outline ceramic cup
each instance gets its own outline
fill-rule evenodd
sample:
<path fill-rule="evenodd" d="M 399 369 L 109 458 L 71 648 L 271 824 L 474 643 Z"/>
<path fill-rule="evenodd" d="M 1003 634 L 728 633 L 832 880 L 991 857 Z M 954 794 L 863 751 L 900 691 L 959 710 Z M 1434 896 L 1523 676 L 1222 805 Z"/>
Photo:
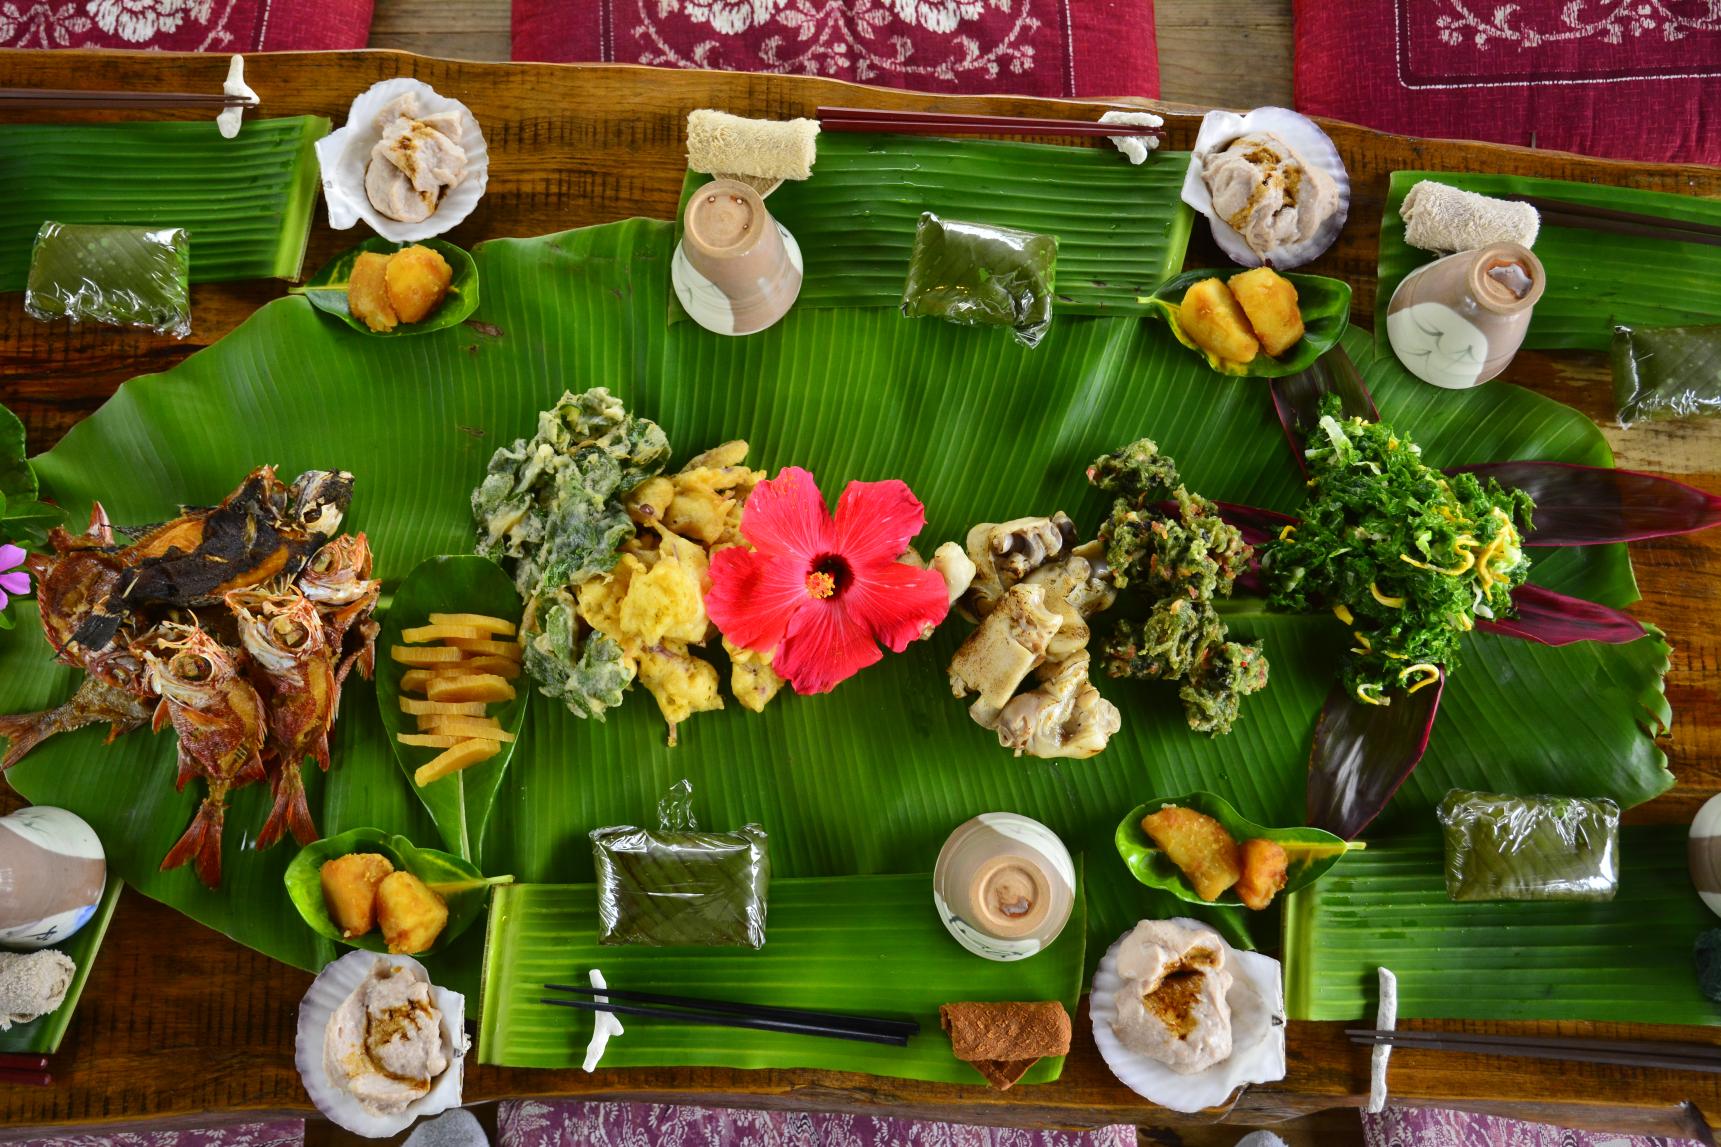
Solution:
<path fill-rule="evenodd" d="M 1401 364 L 1422 380 L 1447 389 L 1465 389 L 1485 383 L 1502 373 L 1521 345 L 1535 304 L 1545 289 L 1545 273 L 1539 260 L 1529 249 L 1514 243 L 1501 243 L 1451 255 L 1417 269 L 1400 283 L 1389 304 L 1387 319 L 1388 338 Z"/>
<path fill-rule="evenodd" d="M 0 819 L 0 946 L 30 950 L 58 943 L 78 931 L 94 914 L 106 887 L 105 853 L 93 829 L 77 815 L 63 809 L 35 805 Z"/>
<path fill-rule="evenodd" d="M 678 297 L 690 317 L 707 329 L 721 334 L 746 335 L 767 328 L 780 319 L 794 303 L 802 283 L 802 255 L 793 237 L 769 214 L 757 190 L 736 180 L 716 179 L 699 188 L 688 201 L 683 217 L 683 236 L 672 259 L 672 279 Z"/>
<path fill-rule="evenodd" d="M 1030 818 L 1012 813 L 986 813 L 960 825 L 945 842 L 934 867 L 933 900 L 947 931 L 968 950 L 991 960 L 1014 961 L 1033 955 L 1052 943 L 1065 926 L 1073 909 L 1076 886 L 1075 869 L 1068 850 L 1049 828 Z"/>

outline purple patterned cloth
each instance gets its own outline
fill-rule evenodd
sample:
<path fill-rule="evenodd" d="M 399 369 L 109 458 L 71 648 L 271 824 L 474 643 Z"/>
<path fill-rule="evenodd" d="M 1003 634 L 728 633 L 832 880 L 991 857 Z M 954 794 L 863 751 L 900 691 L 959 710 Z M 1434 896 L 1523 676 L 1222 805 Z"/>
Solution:
<path fill-rule="evenodd" d="M 1502 1117 L 1431 1108 L 1390 1107 L 1380 1114 L 1362 1114 L 1366 1147 L 1701 1147 L 1698 1141 L 1571 1130 L 1545 1124 L 1523 1122 Z"/>
<path fill-rule="evenodd" d="M 305 1124 L 302 1118 L 267 1122 L 237 1124 L 205 1129 L 89 1133 L 19 1141 L 8 1147 L 302 1147 L 305 1140 Z"/>
<path fill-rule="evenodd" d="M 617 1102 L 569 1102 L 503 1101 L 498 1108 L 499 1147 L 809 1147 L 1136 1147 L 1135 1128 L 1119 1125 L 1086 1132 L 1037 1131 L 902 1120 L 872 1116 L 765 1111 Z"/>

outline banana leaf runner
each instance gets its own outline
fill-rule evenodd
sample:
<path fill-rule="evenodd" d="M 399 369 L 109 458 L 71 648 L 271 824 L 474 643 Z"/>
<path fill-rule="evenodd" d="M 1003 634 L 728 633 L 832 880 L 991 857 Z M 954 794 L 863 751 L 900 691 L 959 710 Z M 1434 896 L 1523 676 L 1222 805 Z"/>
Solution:
<path fill-rule="evenodd" d="M 1545 267 L 1546 291 L 1535 307 L 1523 346 L 1532 349 L 1609 349 L 1615 325 L 1649 328 L 1721 322 L 1721 264 L 1712 245 L 1553 224 L 1544 221 L 1533 249 Z M 1483 173 L 1400 171 L 1392 173 L 1380 234 L 1375 330 L 1376 350 L 1390 354 L 1384 318 L 1394 290 L 1411 271 L 1439 256 L 1406 245 L 1400 208 L 1411 187 L 1424 178 L 1488 196 L 1528 196 L 1713 226 L 1721 224 L 1721 201 L 1625 187 Z"/>
<path fill-rule="evenodd" d="M 1294 512 L 1303 488 L 1261 383 L 1219 381 L 1156 323 L 1065 314 L 1038 349 L 1025 353 L 1001 333 L 902 320 L 891 307 L 797 308 L 779 327 L 745 340 L 718 340 L 686 324 L 664 325 L 673 224 L 635 220 L 535 239 L 492 241 L 474 252 L 486 290 L 475 323 L 406 341 L 369 339 L 328 322 L 300 298 L 269 303 L 228 338 L 164 375 L 134 381 L 37 463 L 46 489 L 79 514 L 100 497 L 116 522 L 156 521 L 180 502 L 216 498 L 256 462 L 347 467 L 360 475 L 348 527 L 366 530 L 390 587 L 424 557 L 470 551 L 468 496 L 495 445 L 525 434 L 562 388 L 612 384 L 635 411 L 661 422 L 681 458 L 740 433 L 751 439 L 758 465 L 809 464 L 831 490 L 851 478 L 904 477 L 929 509 L 924 544 L 962 537 L 974 522 L 1066 509 L 1089 534 L 1104 510 L 1081 471 L 1098 454 L 1148 434 L 1181 463 L 1188 486 L 1212 497 Z M 1246 598 L 1224 605 L 1238 639 L 1266 639 L 1274 683 L 1248 701 L 1236 732 L 1218 740 L 1189 734 L 1172 691 L 1152 683 L 1100 682 L 1125 711 L 1125 728 L 1101 757 L 1082 762 L 1012 761 L 942 688 L 943 668 L 963 634 L 958 625 L 860 675 L 828 698 L 783 697 L 758 717 L 733 707 L 688 721 L 673 751 L 649 696 L 637 695 L 605 724 L 585 723 L 534 697 L 475 862 L 527 882 L 590 880 L 589 828 L 637 821 L 674 780 L 691 779 L 710 823 L 764 823 L 779 878 L 925 871 L 949 829 L 975 813 L 1008 807 L 1040 818 L 1072 844 L 1108 840 L 1121 813 L 1153 793 L 1213 790 L 1258 824 L 1294 824 L 1302 820 L 1307 748 L 1342 645 L 1331 619 L 1270 614 Z M 1449 786 L 1490 783 L 1532 792 L 1574 787 L 1633 805 L 1667 787 L 1664 756 L 1638 723 L 1660 700 L 1667 647 L 1658 641 L 1553 648 L 1479 634 L 1444 704 L 1472 727 L 1551 729 L 1503 764 L 1487 740 L 1440 737 L 1377 827 L 1416 825 Z M 256 854 L 237 843 L 264 812 L 257 788 L 233 796 L 225 887 L 214 893 L 156 865 L 189 820 L 197 794 L 173 790 L 172 738 L 134 734 L 102 750 L 95 731 L 56 737 L 9 774 L 28 798 L 80 811 L 110 843 L 113 868 L 153 896 L 281 960 L 315 969 L 337 952 L 301 922 L 280 891 L 288 849 Z M 1607 466 L 1610 453 L 1593 424 L 1573 410 L 1510 386 L 1450 395 L 1416 382 L 1354 331 L 1344 338 L 1384 415 L 1410 430 L 1441 465 L 1533 456 Z M 325 834 L 370 825 L 433 846 L 437 829 L 401 779 L 373 708 L 356 681 L 336 729 L 333 771 L 306 777 Z M 52 663 L 33 618 L 21 608 L 19 629 L 0 635 L 0 705 L 10 712 L 56 704 L 72 693 L 77 675 Z M 1533 576 L 1549 587 L 1617 607 L 1637 597 L 1623 546 L 1547 550 Z M 1111 860 L 1088 873 L 1091 952 L 1100 950 L 1143 914 L 1177 912 Z M 456 990 L 477 988 L 477 930 L 431 961 L 432 972 Z M 1232 910 L 1214 917 L 1234 937 L 1273 923 Z M 1568 697 L 1582 690 L 1593 700 L 1573 722 Z M 379 454 L 376 441 L 413 444 Z"/>
<path fill-rule="evenodd" d="M 1452 903 L 1445 892 L 1442 843 L 1436 834 L 1373 842 L 1367 851 L 1352 855 L 1323 880 L 1291 896 L 1285 911 L 1286 1014 L 1293 1020 L 1373 1019 L 1378 966 L 1387 966 L 1398 976 L 1398 1013 L 1403 1019 L 1578 1020 L 1721 1025 L 1721 1007 L 1702 997 L 1692 968 L 1692 946 L 1698 933 L 1714 925 L 1714 917 L 1691 890 L 1684 825 L 1624 827 L 1620 837 L 1620 885 L 1614 901 L 1603 903 L 1555 902 Z"/>

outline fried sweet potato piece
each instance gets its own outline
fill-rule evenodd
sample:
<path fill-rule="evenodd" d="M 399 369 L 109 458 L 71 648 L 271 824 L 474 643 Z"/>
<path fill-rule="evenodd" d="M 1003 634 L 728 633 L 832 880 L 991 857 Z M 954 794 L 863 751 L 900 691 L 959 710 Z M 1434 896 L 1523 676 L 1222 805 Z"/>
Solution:
<path fill-rule="evenodd" d="M 1155 844 L 1184 873 L 1201 898 L 1211 901 L 1236 884 L 1242 874 L 1240 849 L 1236 841 L 1217 820 L 1199 812 L 1177 806 L 1168 806 L 1143 818 L 1142 827 Z"/>
<path fill-rule="evenodd" d="M 1253 838 L 1242 843 L 1241 850 L 1242 872 L 1234 890 L 1243 904 L 1253 910 L 1265 909 L 1287 882 L 1288 859 L 1286 851 L 1279 843 L 1262 838 Z"/>
<path fill-rule="evenodd" d="M 386 271 L 391 257 L 374 251 L 359 254 L 350 274 L 347 291 L 349 312 L 374 332 L 387 332 L 393 330 L 400 320 L 390 300 L 386 284 Z"/>

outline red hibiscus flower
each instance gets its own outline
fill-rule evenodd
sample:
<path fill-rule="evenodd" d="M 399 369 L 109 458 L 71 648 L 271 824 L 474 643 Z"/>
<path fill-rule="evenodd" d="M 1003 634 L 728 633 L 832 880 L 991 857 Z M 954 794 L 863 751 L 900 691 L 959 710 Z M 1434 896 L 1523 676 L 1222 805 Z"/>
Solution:
<path fill-rule="evenodd" d="M 940 574 L 897 562 L 926 522 L 924 508 L 903 481 L 851 482 L 841 496 L 833 519 L 811 473 L 791 466 L 753 489 L 745 507 L 740 532 L 754 548 L 733 547 L 714 553 L 710 565 L 711 589 L 705 600 L 708 614 L 731 643 L 759 652 L 775 651 L 772 668 L 802 694 L 822 693 L 881 658 L 880 642 L 899 652 L 945 618 L 949 596 Z"/>

